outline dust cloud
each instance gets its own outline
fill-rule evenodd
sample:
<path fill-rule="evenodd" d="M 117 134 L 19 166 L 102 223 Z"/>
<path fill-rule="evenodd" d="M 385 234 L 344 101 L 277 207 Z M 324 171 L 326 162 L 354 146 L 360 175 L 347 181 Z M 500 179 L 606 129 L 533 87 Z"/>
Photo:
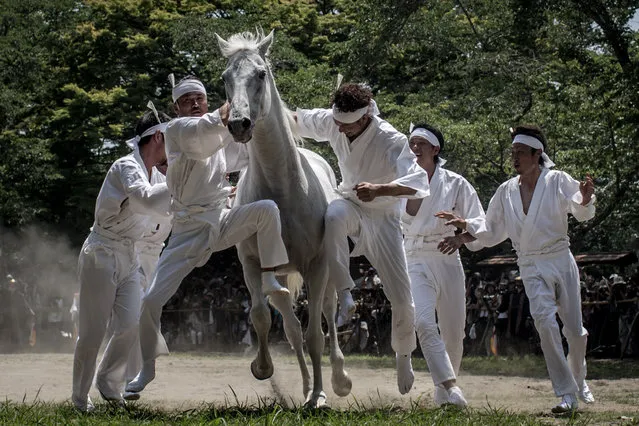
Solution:
<path fill-rule="evenodd" d="M 0 352 L 67 350 L 72 347 L 76 331 L 74 325 L 71 310 L 75 293 L 80 290 L 76 275 L 79 247 L 73 247 L 67 237 L 45 225 L 32 225 L 21 229 L 9 229 L 0 227 Z"/>

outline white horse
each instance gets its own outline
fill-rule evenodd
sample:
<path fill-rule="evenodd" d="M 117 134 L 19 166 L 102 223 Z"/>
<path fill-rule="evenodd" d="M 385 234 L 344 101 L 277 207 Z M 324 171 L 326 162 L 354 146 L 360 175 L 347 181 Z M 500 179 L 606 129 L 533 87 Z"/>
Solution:
<path fill-rule="evenodd" d="M 335 288 L 327 285 L 328 275 L 327 249 L 324 245 L 324 214 L 336 185 L 334 173 L 326 161 L 320 156 L 297 146 L 293 130 L 295 123 L 291 113 L 282 102 L 267 61 L 267 54 L 273 39 L 272 31 L 267 37 L 262 34 L 243 33 L 234 35 L 227 41 L 216 35 L 221 52 L 228 60 L 228 67 L 222 74 L 231 108 L 228 127 L 236 142 L 248 143 L 249 164 L 238 184 L 236 203 L 243 204 L 263 199 L 275 200 L 280 210 L 283 237 L 290 261 L 286 267 L 275 272 L 279 275 L 287 275 L 286 283 L 292 295 L 275 295 L 270 297 L 270 303 L 282 314 L 286 335 L 297 356 L 303 378 L 303 391 L 307 406 L 318 407 L 325 405 L 327 397 L 323 391 L 321 368 L 324 338 L 321 328 L 321 317 L 324 312 L 329 328 L 333 391 L 340 396 L 347 396 L 353 384 L 344 369 L 344 358 L 337 341 L 335 322 Z M 251 318 L 258 337 L 258 351 L 250 369 L 257 379 L 268 379 L 273 373 L 273 366 L 268 347 L 268 333 L 271 325 L 270 312 L 261 290 L 260 269 L 256 237 L 237 245 L 247 285 L 252 297 Z M 313 368 L 313 389 L 310 388 L 310 377 L 304 356 L 301 326 L 293 311 L 295 294 L 301 288 L 300 275 L 307 288 L 309 319 L 306 341 Z"/>

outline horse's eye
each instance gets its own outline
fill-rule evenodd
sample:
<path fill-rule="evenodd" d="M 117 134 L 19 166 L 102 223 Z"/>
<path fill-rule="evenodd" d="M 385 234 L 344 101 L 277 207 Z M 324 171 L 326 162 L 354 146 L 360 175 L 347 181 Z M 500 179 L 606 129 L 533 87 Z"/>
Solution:
<path fill-rule="evenodd" d="M 259 74 L 258 75 L 260 79 L 264 79 L 266 76 L 266 70 L 260 70 Z"/>

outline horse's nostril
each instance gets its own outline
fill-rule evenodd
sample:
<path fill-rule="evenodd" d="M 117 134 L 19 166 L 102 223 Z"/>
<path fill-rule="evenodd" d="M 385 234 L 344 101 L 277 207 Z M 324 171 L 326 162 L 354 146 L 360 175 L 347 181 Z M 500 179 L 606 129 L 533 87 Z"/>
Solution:
<path fill-rule="evenodd" d="M 242 121 L 242 126 L 244 129 L 248 129 L 249 128 L 251 124 L 251 120 L 248 118 L 244 118 Z"/>

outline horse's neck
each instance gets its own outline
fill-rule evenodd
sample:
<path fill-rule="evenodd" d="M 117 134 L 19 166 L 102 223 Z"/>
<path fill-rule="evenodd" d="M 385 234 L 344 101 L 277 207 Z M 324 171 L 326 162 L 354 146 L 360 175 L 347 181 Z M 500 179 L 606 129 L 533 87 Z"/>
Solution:
<path fill-rule="evenodd" d="M 253 140 L 249 142 L 249 167 L 263 178 L 262 184 L 267 186 L 276 191 L 287 190 L 296 185 L 306 186 L 306 179 L 303 173 L 300 158 L 283 108 L 277 92 L 272 92 L 272 103 L 269 114 L 261 120 L 257 122 L 253 132 Z"/>

